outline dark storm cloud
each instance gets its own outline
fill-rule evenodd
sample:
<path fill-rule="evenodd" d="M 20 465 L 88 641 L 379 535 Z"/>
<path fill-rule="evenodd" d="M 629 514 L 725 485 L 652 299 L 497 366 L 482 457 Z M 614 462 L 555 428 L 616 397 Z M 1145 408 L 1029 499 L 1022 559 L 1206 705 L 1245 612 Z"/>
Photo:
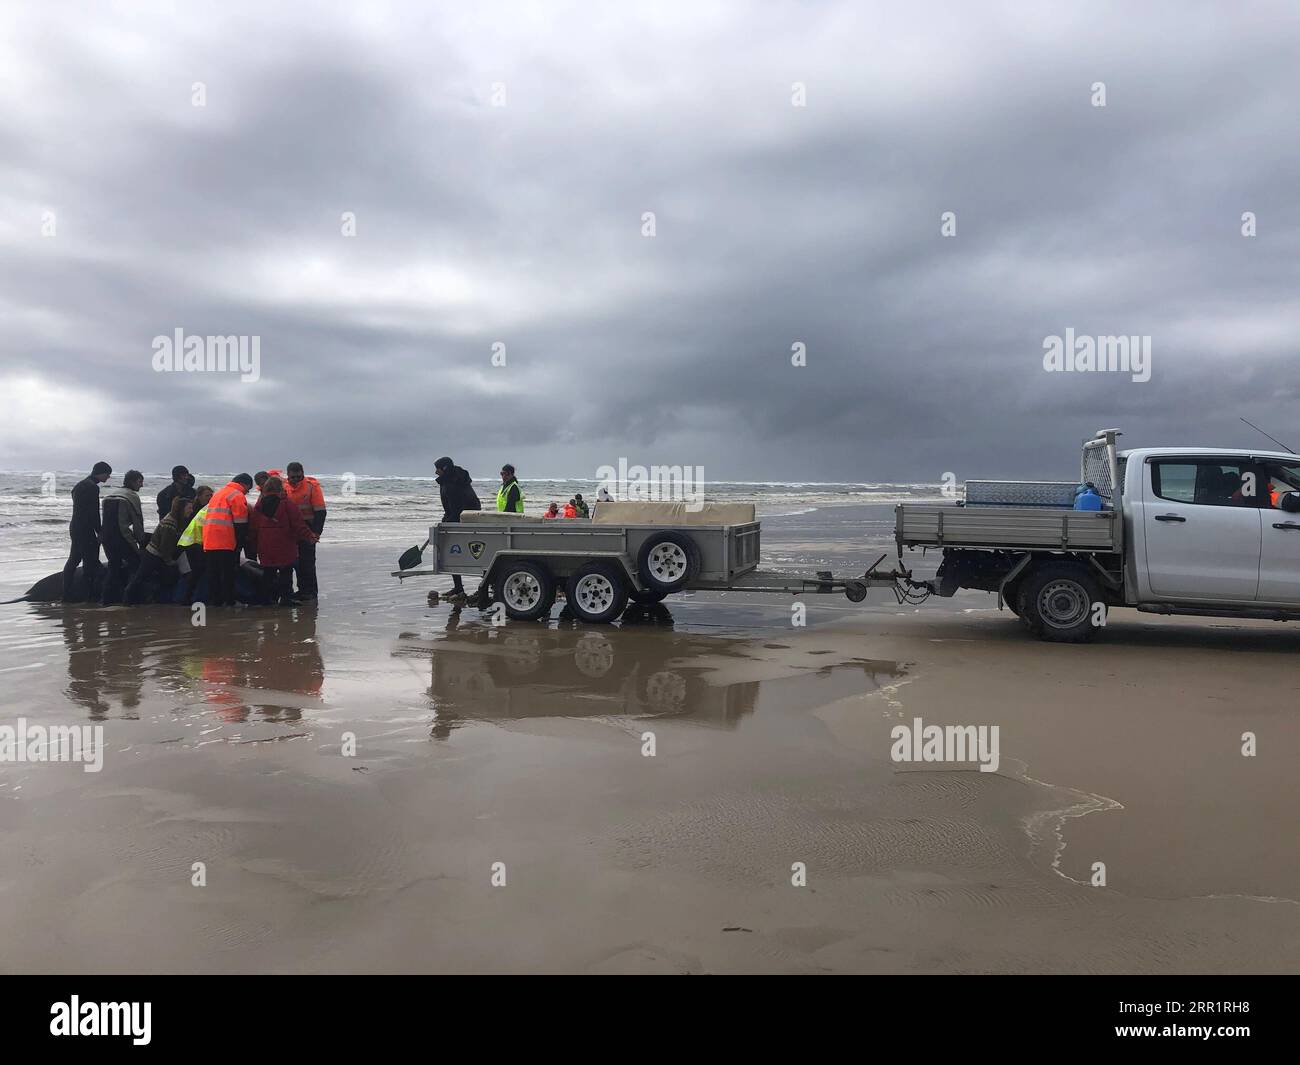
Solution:
<path fill-rule="evenodd" d="M 616 460 L 703 464 L 709 478 L 938 480 L 942 473 L 1068 476 L 1078 438 L 1118 424 L 1132 443 L 1258 443 L 1236 419 L 1241 413 L 1286 439 L 1295 427 L 1297 179 L 1294 114 L 1300 29 L 1283 6 L 1253 5 L 1246 16 L 1185 5 L 1085 5 L 735 5 L 528 7 L 181 7 L 178 11 L 50 6 L 8 16 L 0 123 L 0 332 L 15 428 L 0 431 L 8 467 L 80 466 L 100 456 L 150 469 L 252 467 L 298 456 L 318 471 L 421 472 L 446 451 L 482 474 L 508 456 L 526 473 L 583 475 Z M 255 384 L 152 371 L 150 341 L 179 327 L 188 333 L 260 335 L 263 378 Z M 1043 338 L 1065 332 L 1153 336 L 1153 379 L 1043 372 Z M 1242 211 L 1258 214 L 1259 236 L 1241 236 Z M 356 212 L 357 237 L 340 235 L 341 213 Z M 957 236 L 940 236 L 942 212 L 956 212 Z M 807 107 L 790 106 L 794 81 L 807 83 Z M 807 344 L 808 366 L 790 366 L 794 342 Z M 204 82 L 208 106 L 191 106 L 191 83 Z M 57 236 L 40 234 L 44 210 L 56 212 Z M 656 212 L 657 236 L 640 235 L 644 211 Z M 1096 81 L 1106 83 L 1107 107 L 1090 106 Z M 507 366 L 489 363 L 496 341 L 506 344 Z M 506 107 L 493 107 L 494 82 L 505 84 Z"/>

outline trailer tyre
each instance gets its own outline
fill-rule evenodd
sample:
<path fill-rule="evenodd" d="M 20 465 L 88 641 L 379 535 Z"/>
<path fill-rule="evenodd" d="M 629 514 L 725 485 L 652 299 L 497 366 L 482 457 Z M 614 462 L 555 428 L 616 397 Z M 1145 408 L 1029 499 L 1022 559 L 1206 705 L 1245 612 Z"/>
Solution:
<path fill-rule="evenodd" d="M 629 588 L 628 593 L 630 599 L 637 604 L 646 605 L 652 605 L 660 603 L 669 593 L 665 591 L 650 589 L 644 591 L 633 588 Z"/>
<path fill-rule="evenodd" d="M 668 594 L 682 589 L 698 575 L 701 563 L 699 548 L 691 537 L 675 531 L 667 530 L 649 536 L 639 549 L 637 561 L 638 574 L 643 584 L 649 589 Z"/>
<path fill-rule="evenodd" d="M 503 604 L 507 615 L 514 620 L 527 621 L 535 620 L 549 615 L 555 599 L 555 581 L 549 570 L 542 563 L 526 560 L 519 560 L 507 564 L 493 583 L 498 597 Z"/>
<path fill-rule="evenodd" d="M 1017 612 L 1028 629 L 1042 639 L 1052 642 L 1087 642 L 1096 636 L 1097 627 L 1094 623 L 1094 604 L 1104 601 L 1099 585 L 1084 568 L 1067 563 L 1054 563 L 1038 567 L 1020 582 Z"/>
<path fill-rule="evenodd" d="M 584 565 L 572 574 L 567 584 L 566 593 L 568 607 L 581 621 L 589 623 L 605 623 L 615 620 L 624 610 L 628 601 L 627 582 L 620 566 L 604 561 L 594 561 Z"/>

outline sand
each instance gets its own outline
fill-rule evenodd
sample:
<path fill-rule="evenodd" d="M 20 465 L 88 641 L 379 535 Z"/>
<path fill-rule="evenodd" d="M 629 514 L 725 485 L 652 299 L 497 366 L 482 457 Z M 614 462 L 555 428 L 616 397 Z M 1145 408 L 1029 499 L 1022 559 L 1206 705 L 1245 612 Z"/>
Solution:
<path fill-rule="evenodd" d="M 215 612 L 200 630 L 179 609 L 8 606 L 0 621 L 5 717 L 105 727 L 103 771 L 67 764 L 0 764 L 0 970 L 7 972 L 1294 972 L 1300 965 L 1300 830 L 1294 777 L 1300 734 L 1293 708 L 1300 629 L 1271 624 L 1157 619 L 1115 610 L 1099 643 L 1080 647 L 1040 644 L 982 593 L 901 609 L 878 591 L 861 608 L 823 596 L 811 600 L 807 628 L 792 628 L 787 599 L 697 593 L 611 626 L 491 624 L 476 611 L 426 606 L 424 584 L 396 585 L 386 547 L 335 545 L 321 553 L 323 596 L 316 608 Z M 892 762 L 890 729 L 918 717 L 928 723 L 1000 726 L 999 770 Z M 1259 737 L 1256 757 L 1241 756 L 1246 731 Z M 1105 862 L 1106 886 L 1093 886 L 1094 862 Z"/>

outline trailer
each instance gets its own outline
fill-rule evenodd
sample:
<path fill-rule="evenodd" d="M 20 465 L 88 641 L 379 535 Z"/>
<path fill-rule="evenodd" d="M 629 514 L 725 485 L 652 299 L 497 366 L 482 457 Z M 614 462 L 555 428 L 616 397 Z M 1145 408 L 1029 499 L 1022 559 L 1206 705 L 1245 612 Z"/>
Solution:
<path fill-rule="evenodd" d="M 764 592 L 795 595 L 843 592 L 850 601 L 861 603 L 870 587 L 891 587 L 899 597 L 916 596 L 917 586 L 909 587 L 910 573 L 878 570 L 884 554 L 863 575 L 837 576 L 828 571 L 805 574 L 759 570 L 761 527 L 750 504 L 703 504 L 694 510 L 681 503 L 620 502 L 597 504 L 592 519 L 545 519 L 510 513 L 465 512 L 460 522 L 435 524 L 430 530 L 428 543 L 432 556 L 429 567 L 393 571 L 399 579 L 440 574 L 478 576 L 482 582 L 477 593 L 482 608 L 499 601 L 513 620 L 534 620 L 548 616 L 558 595 L 563 595 L 571 612 L 583 622 L 612 622 L 631 602 L 650 605 L 684 590 Z"/>

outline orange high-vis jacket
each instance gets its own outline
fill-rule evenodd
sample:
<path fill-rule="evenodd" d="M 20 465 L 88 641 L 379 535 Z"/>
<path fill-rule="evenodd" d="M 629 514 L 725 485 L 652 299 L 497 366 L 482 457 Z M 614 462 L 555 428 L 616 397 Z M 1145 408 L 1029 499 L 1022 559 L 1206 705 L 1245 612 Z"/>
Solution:
<path fill-rule="evenodd" d="M 576 506 L 570 503 L 565 503 L 563 510 L 563 518 L 576 518 L 578 514 Z"/>
<path fill-rule="evenodd" d="M 232 481 L 212 495 L 208 507 L 208 513 L 203 528 L 203 547 L 204 551 L 234 550 L 238 547 L 235 525 L 246 525 L 248 520 L 248 510 L 246 498 L 246 490 L 242 484 Z"/>
<path fill-rule="evenodd" d="M 310 523 L 316 509 L 325 509 L 326 505 L 319 482 L 313 477 L 306 476 L 295 488 L 285 477 L 283 481 L 285 494 L 289 500 L 295 504 L 305 522 Z"/>

